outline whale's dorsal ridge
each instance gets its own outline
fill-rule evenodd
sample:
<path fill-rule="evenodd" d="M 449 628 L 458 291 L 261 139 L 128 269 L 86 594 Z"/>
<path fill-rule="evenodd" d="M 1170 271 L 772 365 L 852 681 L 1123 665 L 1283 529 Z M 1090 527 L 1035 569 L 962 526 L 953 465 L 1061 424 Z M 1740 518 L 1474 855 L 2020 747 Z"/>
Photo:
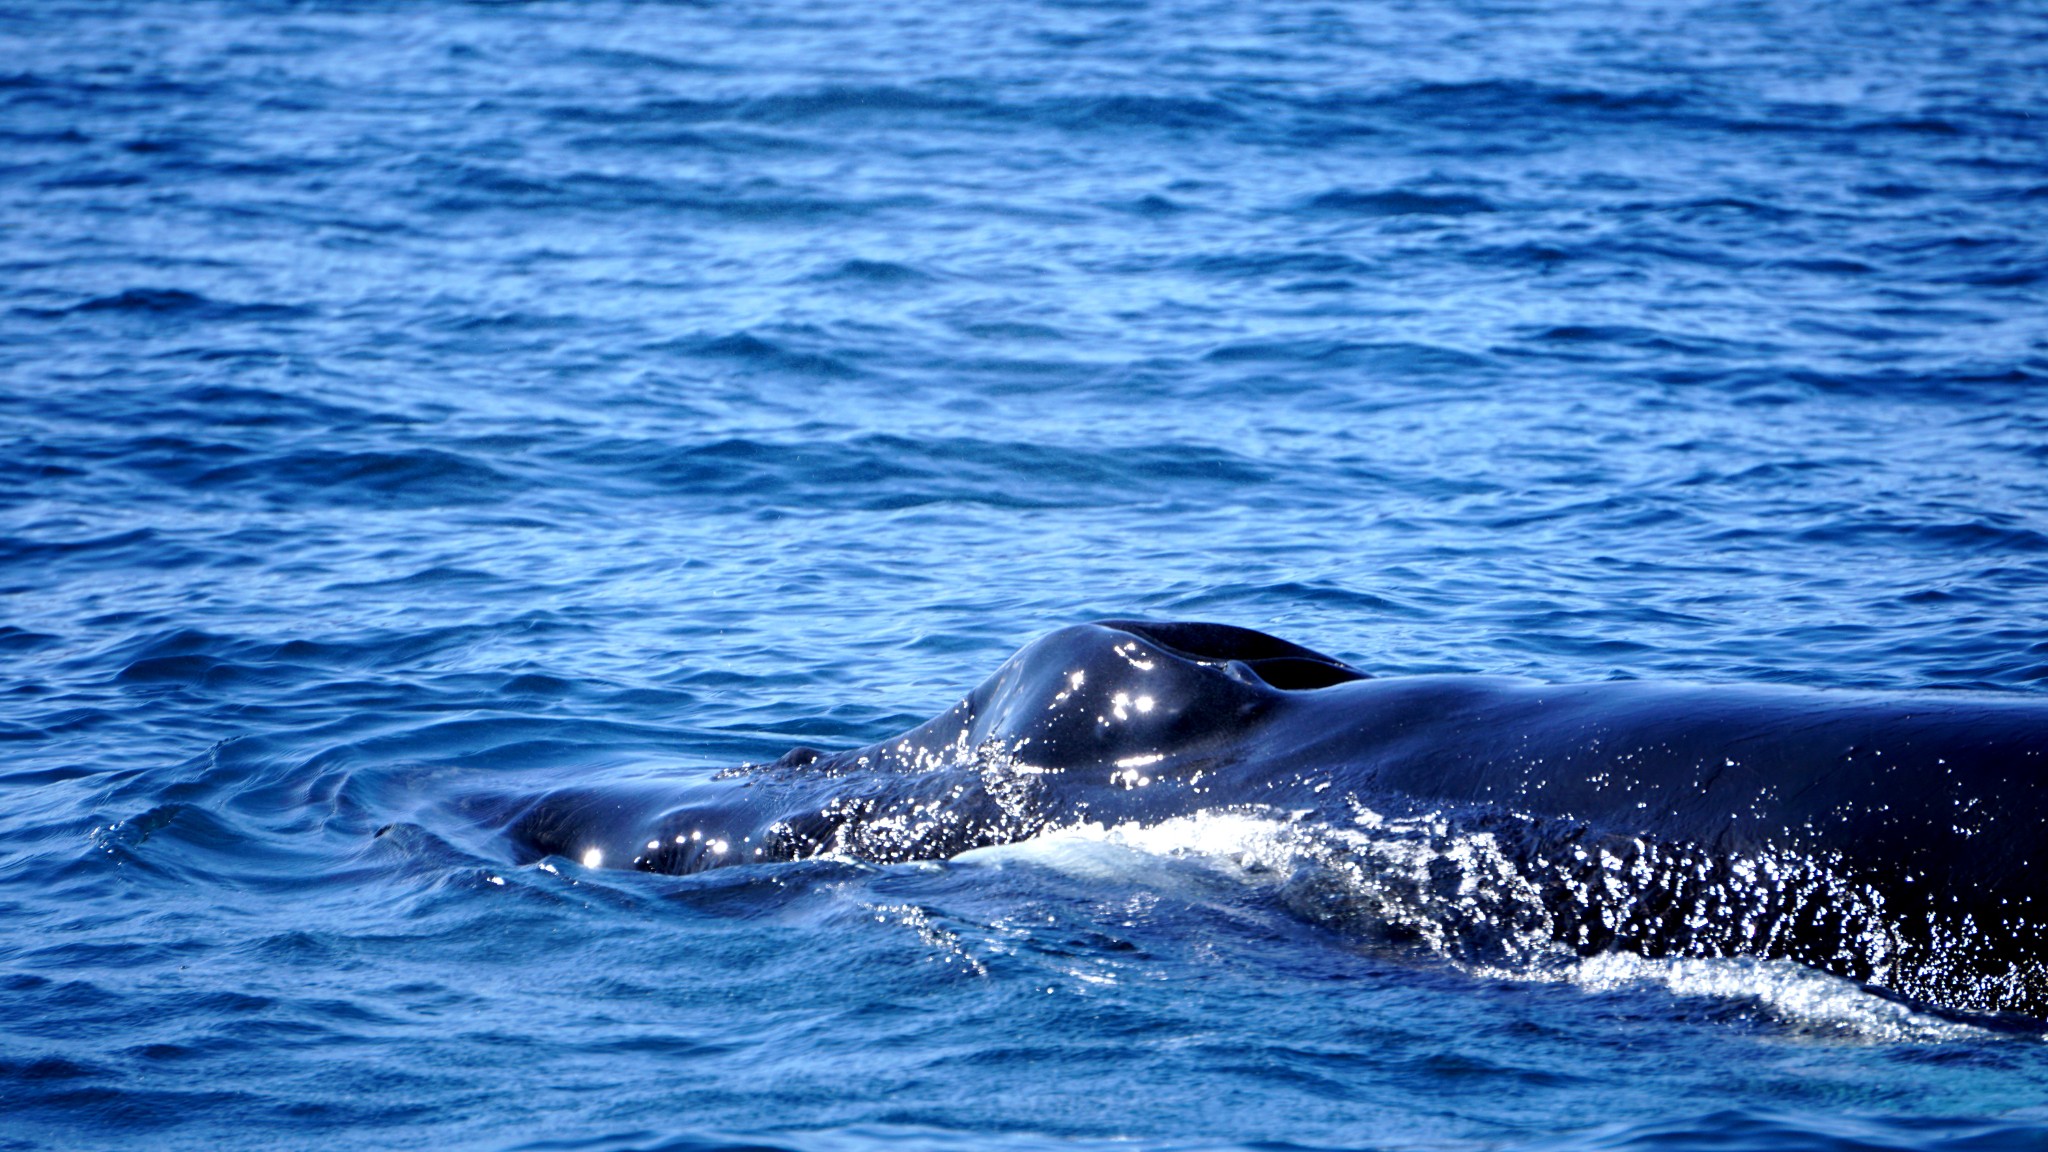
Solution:
<path fill-rule="evenodd" d="M 1315 690 L 1341 683 L 1370 678 L 1369 674 L 1333 657 L 1256 630 L 1210 622 L 1186 621 L 1161 622 L 1124 619 L 1094 621 L 1094 626 L 1117 630 L 1139 637 L 1189 659 L 1217 663 L 1248 671 L 1266 686 L 1287 691 Z"/>

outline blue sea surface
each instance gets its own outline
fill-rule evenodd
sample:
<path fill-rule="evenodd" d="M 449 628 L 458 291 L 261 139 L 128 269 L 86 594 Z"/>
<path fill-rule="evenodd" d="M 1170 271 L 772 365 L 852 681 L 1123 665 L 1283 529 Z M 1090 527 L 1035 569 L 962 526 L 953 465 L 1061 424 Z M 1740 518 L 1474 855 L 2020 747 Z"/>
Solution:
<path fill-rule="evenodd" d="M 2048 6 L 2033 0 L 1582 0 L 523 3 L 41 0 L 0 10 L 0 1149 L 161 1148 L 1008 1150 L 1378 1149 L 1393 1152 L 2048 1150 L 2048 1044 L 2038 1032 L 1987 1030 L 1782 961 L 1601 956 L 1525 966 L 1478 965 L 1359 913 L 1371 897 L 1287 864 L 1283 825 L 1242 813 L 1062 833 L 948 860 L 881 865 L 826 858 L 673 877 L 516 859 L 450 802 L 468 790 L 704 779 L 726 766 L 886 739 L 947 708 L 1020 645 L 1058 626 L 1108 616 L 1217 620 L 1270 631 L 1373 670 L 2048 694 Z"/>

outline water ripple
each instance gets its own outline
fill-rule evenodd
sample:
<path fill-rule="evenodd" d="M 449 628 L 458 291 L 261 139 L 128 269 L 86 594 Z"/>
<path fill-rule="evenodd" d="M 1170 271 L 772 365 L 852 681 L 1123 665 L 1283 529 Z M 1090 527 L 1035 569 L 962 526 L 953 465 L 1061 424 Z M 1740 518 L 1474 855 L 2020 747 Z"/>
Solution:
<path fill-rule="evenodd" d="M 0 790 L 0 1031 L 7 1146 L 878 1148 L 1982 1149 L 2041 1145 L 2048 1067 L 2028 1041 L 1956 1024 L 1899 1024 L 1903 1007 L 1795 970 L 1604 968 L 1549 982 L 1448 967 L 1372 928 L 1332 926 L 1198 844 L 1018 846 L 1011 855 L 886 869 L 826 860 L 673 879 L 508 863 L 488 835 L 504 797 L 563 787 L 671 788 L 790 748 L 879 741 L 946 707 L 1019 644 L 1060 623 L 1110 616 L 1200 616 L 1280 631 L 1382 673 L 1479 672 L 2035 693 L 2048 691 L 2048 509 L 2042 126 L 2048 44 L 2029 5 L 1842 3 L 1335 6 L 1180 0 L 879 8 L 788 2 L 408 5 L 53 1 L 0 17 Z"/>

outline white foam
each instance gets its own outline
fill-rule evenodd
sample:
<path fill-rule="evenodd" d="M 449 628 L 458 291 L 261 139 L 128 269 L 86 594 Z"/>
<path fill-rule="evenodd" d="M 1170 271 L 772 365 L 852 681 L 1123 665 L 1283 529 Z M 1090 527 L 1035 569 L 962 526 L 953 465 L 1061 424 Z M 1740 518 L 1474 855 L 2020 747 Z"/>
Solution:
<path fill-rule="evenodd" d="M 1984 1035 L 1981 1029 L 1922 1013 L 1867 991 L 1854 982 L 1788 961 L 1745 958 L 1648 958 L 1628 953 L 1610 953 L 1579 959 L 1557 971 L 1556 977 L 1592 992 L 1661 987 L 1675 995 L 1753 1002 L 1772 1018 L 1798 1026 L 1889 1042 L 1945 1041 Z"/>
<path fill-rule="evenodd" d="M 1844 979 L 1790 961 L 1735 957 L 1647 958 L 1627 951 L 1580 957 L 1554 939 L 1544 925 L 1493 923 L 1489 957 L 1470 955 L 1457 917 L 1483 917 L 1503 902 L 1534 900 L 1535 893 L 1490 835 L 1454 835 L 1432 817 L 1392 820 L 1361 810 L 1356 827 L 1332 828 L 1269 812 L 1216 810 L 1145 824 L 1073 824 L 1021 842 L 967 853 L 959 860 L 994 867 L 1021 860 L 1084 880 L 1130 881 L 1168 860 L 1196 858 L 1247 885 L 1273 887 L 1297 912 L 1346 932 L 1398 926 L 1455 967 L 1487 978 L 1570 984 L 1592 993 L 1660 989 L 1673 995 L 1753 1005 L 1760 1014 L 1798 1029 L 1883 1042 L 1931 1042 L 1981 1035 L 1981 1029 L 1915 1011 Z M 1460 879 L 1455 891 L 1432 890 L 1426 883 L 1433 866 L 1449 862 Z"/>
<path fill-rule="evenodd" d="M 1156 864 L 1159 858 L 1199 857 L 1220 864 L 1254 871 L 1295 853 L 1285 845 L 1294 825 L 1274 815 L 1219 811 L 1176 817 L 1152 824 L 1122 823 L 1111 825 L 1081 823 L 1059 827 L 1018 842 L 973 850 L 955 858 L 957 862 L 999 867 L 1011 861 L 1025 861 L 1088 880 L 1126 879 Z"/>

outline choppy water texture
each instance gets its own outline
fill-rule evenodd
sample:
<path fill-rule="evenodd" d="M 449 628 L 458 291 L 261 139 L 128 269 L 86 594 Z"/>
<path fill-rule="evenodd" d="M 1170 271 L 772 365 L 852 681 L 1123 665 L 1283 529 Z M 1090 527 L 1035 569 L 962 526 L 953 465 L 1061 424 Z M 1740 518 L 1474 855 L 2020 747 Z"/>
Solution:
<path fill-rule="evenodd" d="M 2038 3 L 721 3 L 49 3 L 0 10 L 0 910 L 0 1147 L 768 1148 L 1991 1149 L 2048 1147 L 2048 1045 L 1927 1016 L 1782 963 L 1631 960 L 1478 968 L 1327 909 L 1251 815 L 1057 837 L 928 865 L 798 862 L 679 878 L 511 864 L 435 815 L 458 789 L 705 776 L 726 764 L 880 739 L 944 708 L 1030 637 L 1093 616 L 1210 618 L 1274 631 L 1381 673 L 1475 671 L 2040 694 L 2048 677 L 2048 10 Z"/>

